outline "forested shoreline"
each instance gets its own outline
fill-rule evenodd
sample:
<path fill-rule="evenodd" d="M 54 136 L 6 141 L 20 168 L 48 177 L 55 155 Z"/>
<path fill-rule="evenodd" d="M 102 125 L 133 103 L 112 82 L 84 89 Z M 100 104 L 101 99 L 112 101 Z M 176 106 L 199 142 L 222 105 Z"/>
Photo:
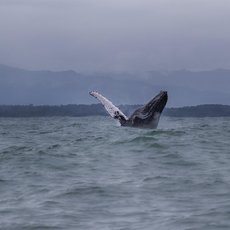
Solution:
<path fill-rule="evenodd" d="M 89 116 L 106 116 L 107 114 L 101 104 L 81 105 L 69 104 L 71 105 L 0 105 L 0 117 L 40 117 L 63 116 L 70 116 L 74 117 Z M 211 105 L 205 105 L 191 106 L 176 108 L 165 108 L 163 115 L 173 117 L 223 117 L 230 116 L 230 105 L 209 104 Z M 141 105 L 121 105 L 120 108 L 125 114 L 129 115 L 138 107 Z"/>

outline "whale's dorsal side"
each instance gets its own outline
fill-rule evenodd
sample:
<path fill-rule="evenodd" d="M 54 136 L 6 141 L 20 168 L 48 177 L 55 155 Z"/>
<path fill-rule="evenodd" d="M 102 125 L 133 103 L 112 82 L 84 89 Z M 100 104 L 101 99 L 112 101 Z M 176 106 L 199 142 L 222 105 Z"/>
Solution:
<path fill-rule="evenodd" d="M 112 118 L 119 120 L 119 121 L 122 125 L 122 122 L 129 120 L 128 119 L 126 115 L 109 100 L 103 96 L 99 93 L 95 91 L 91 91 L 89 94 L 92 96 L 93 96 L 100 101 L 106 110 Z"/>

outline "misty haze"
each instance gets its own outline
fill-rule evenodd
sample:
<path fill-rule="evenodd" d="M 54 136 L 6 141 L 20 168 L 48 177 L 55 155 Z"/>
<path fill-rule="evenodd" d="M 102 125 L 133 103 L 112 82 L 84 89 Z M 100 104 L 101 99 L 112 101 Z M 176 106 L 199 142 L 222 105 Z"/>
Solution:
<path fill-rule="evenodd" d="M 15 229 L 120 230 L 230 230 L 230 159 L 229 154 L 230 126 L 230 0 L 0 0 L 0 229 L 9 230 Z"/>
<path fill-rule="evenodd" d="M 177 0 L 172 1 L 126 0 L 122 1 L 88 0 L 71 0 L 65 1 L 39 0 L 1 0 L 0 5 L 0 24 L 1 28 L 0 45 L 0 79 L 1 83 L 0 104 L 82 104 L 95 102 L 87 96 L 89 90 L 98 90 L 117 104 L 123 104 L 144 103 L 160 90 L 167 90 L 169 95 L 168 107 L 204 104 L 229 104 L 230 94 L 230 57 L 228 49 L 230 45 L 230 31 L 228 27 L 230 4 L 227 0 L 214 1 L 200 0 L 187 1 Z"/>
<path fill-rule="evenodd" d="M 221 69 L 209 71 L 191 71 L 185 70 L 161 72 L 157 71 L 139 72 L 138 74 L 130 73 L 114 73 L 110 72 L 106 73 L 88 74 L 84 74 L 69 70 L 56 72 L 50 71 L 31 71 L 0 65 L 0 104 L 18 104 L 22 105 L 26 104 L 45 105 L 72 104 L 91 104 L 96 102 L 88 96 L 88 92 L 94 88 L 105 95 L 118 105 L 125 104 L 143 104 L 161 90 L 167 90 L 169 93 L 169 101 L 167 106 L 172 107 L 186 106 L 202 104 L 224 104 L 229 105 L 230 97 L 230 70 Z"/>
<path fill-rule="evenodd" d="M 126 0 L 122 1 L 88 0 L 71 0 L 65 1 L 39 0 L 1 0 L 0 5 L 0 24 L 1 28 L 0 45 L 0 79 L 1 83 L 0 104 L 81 104 L 94 102 L 88 95 L 89 90 L 98 90 L 117 104 L 123 104 L 144 103 L 160 90 L 167 90 L 169 95 L 168 107 L 204 104 L 229 104 L 230 94 L 230 57 L 229 50 L 230 42 L 229 17 L 230 3 L 226 0 L 215 1 L 199 0 L 188 1 L 176 0 L 172 1 Z"/>

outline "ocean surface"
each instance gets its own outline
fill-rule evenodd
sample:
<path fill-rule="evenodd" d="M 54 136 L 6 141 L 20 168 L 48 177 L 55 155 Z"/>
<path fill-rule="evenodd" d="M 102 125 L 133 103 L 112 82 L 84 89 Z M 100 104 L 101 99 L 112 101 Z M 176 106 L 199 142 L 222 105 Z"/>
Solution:
<path fill-rule="evenodd" d="M 66 117 L 55 117 L 51 118 L 0 118 L 0 229 L 7 230 L 53 229 L 102 230 L 215 230 L 230 229 L 230 118 L 176 118 L 162 117 L 157 130 L 148 130 L 120 127 L 110 117 L 86 117 L 82 118 Z"/>

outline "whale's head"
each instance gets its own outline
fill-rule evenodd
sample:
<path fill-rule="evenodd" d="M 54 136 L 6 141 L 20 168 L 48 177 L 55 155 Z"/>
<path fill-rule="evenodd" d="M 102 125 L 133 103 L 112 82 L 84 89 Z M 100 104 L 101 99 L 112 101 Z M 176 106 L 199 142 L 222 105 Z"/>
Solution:
<path fill-rule="evenodd" d="M 145 105 L 142 107 L 136 110 L 128 120 L 132 122 L 132 126 L 150 128 L 156 128 L 158 124 L 160 116 L 167 102 L 168 98 L 168 96 L 167 91 L 162 91 L 158 94 Z"/>
<path fill-rule="evenodd" d="M 146 113 L 150 113 L 155 112 L 162 113 L 163 110 L 167 102 L 168 98 L 168 96 L 167 91 L 162 91 L 151 100 L 143 107 L 143 112 Z"/>

